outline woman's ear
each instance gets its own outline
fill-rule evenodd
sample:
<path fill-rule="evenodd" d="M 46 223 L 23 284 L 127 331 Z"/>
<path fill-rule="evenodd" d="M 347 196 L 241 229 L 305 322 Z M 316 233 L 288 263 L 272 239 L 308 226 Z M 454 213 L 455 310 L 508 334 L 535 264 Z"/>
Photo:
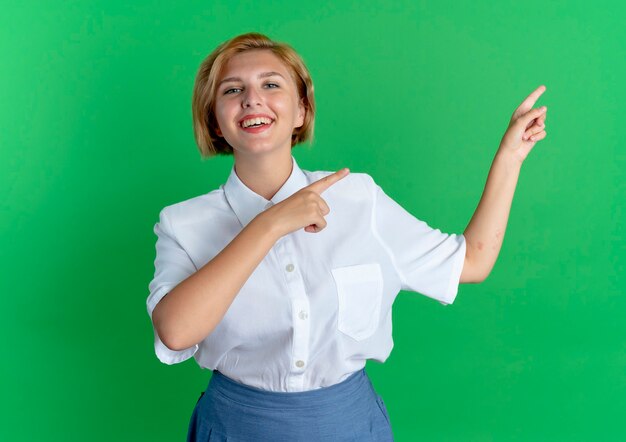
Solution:
<path fill-rule="evenodd" d="M 305 99 L 301 98 L 298 106 L 299 110 L 298 123 L 295 127 L 302 127 L 304 123 L 304 119 L 306 115 L 306 110 Z"/>
<path fill-rule="evenodd" d="M 218 126 L 215 130 L 216 134 L 220 137 L 224 137 L 223 136 L 221 131 Z"/>

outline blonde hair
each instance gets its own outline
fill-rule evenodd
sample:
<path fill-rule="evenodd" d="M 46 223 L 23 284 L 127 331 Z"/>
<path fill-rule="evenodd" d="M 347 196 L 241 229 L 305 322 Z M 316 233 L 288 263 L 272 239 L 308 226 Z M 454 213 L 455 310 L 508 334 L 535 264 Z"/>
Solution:
<path fill-rule="evenodd" d="M 309 72 L 303 60 L 291 46 L 285 43 L 273 41 L 263 34 L 250 32 L 232 38 L 218 45 L 202 62 L 197 73 L 193 90 L 192 101 L 192 114 L 194 135 L 196 143 L 202 157 L 207 158 L 217 155 L 232 155 L 233 149 L 224 138 L 217 135 L 216 130 L 218 126 L 215 115 L 215 106 L 218 76 L 231 58 L 238 53 L 254 49 L 267 49 L 279 57 L 289 70 L 297 88 L 299 99 L 303 99 L 306 110 L 303 126 L 294 129 L 292 134 L 291 147 L 299 143 L 308 141 L 312 145 L 313 139 L 315 111 L 314 86 Z"/>

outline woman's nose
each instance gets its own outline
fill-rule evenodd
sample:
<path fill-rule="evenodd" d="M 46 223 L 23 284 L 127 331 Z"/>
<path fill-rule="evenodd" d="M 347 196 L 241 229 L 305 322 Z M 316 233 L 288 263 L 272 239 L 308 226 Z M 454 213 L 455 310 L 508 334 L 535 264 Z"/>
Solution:
<path fill-rule="evenodd" d="M 242 104 L 245 108 L 246 107 L 260 103 L 261 99 L 261 97 L 259 93 L 253 88 L 248 88 L 243 95 L 243 100 Z"/>

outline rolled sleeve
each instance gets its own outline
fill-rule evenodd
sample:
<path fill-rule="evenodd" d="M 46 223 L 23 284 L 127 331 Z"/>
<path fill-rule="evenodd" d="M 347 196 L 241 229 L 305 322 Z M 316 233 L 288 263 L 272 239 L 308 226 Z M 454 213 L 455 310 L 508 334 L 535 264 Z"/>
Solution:
<path fill-rule="evenodd" d="M 412 215 L 391 198 L 372 179 L 373 195 L 372 229 L 375 235 L 386 250 L 392 261 L 401 280 L 401 290 L 416 292 L 437 300 L 444 305 L 452 304 L 457 294 L 466 252 L 466 242 L 463 234 L 447 234 L 432 228 L 425 222 Z"/>
<path fill-rule="evenodd" d="M 157 236 L 156 248 L 155 269 L 154 277 L 149 284 L 150 293 L 147 299 L 147 310 L 153 327 L 154 337 L 154 346 L 156 355 L 160 361 L 166 364 L 172 364 L 182 362 L 190 358 L 198 351 L 199 345 L 197 344 L 179 351 L 169 349 L 161 340 L 152 321 L 152 313 L 159 301 L 171 290 L 197 270 L 189 256 L 177 241 L 164 209 L 160 212 L 159 220 L 154 227 L 154 232 Z"/>

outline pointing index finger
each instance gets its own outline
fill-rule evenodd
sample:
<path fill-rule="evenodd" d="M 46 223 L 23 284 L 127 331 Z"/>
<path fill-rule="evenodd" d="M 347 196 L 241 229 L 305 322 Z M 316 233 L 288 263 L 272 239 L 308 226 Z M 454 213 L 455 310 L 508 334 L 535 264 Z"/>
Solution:
<path fill-rule="evenodd" d="M 349 174 L 349 168 L 343 168 L 336 172 L 326 176 L 306 187 L 310 190 L 312 190 L 319 194 L 323 192 L 332 185 Z"/>
<path fill-rule="evenodd" d="M 546 85 L 541 85 L 528 95 L 521 104 L 520 108 L 523 112 L 527 112 L 534 106 L 536 102 L 546 89 Z"/>

